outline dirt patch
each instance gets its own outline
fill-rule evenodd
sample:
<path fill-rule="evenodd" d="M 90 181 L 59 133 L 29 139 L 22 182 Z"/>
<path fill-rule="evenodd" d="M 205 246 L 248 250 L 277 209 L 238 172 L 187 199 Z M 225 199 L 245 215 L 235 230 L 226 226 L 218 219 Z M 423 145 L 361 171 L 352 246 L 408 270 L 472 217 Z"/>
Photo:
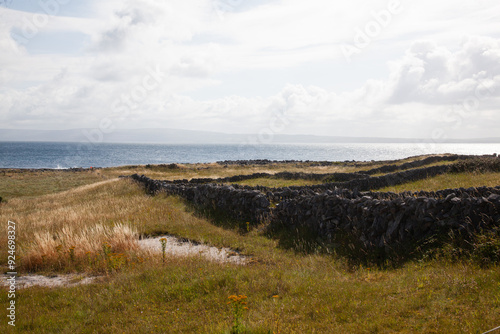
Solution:
<path fill-rule="evenodd" d="M 164 238 L 167 240 L 166 245 L 165 254 L 168 256 L 200 256 L 211 261 L 224 263 L 245 264 L 249 261 L 249 258 L 240 255 L 231 249 L 225 248 L 220 249 L 216 247 L 194 243 L 189 241 L 183 241 L 172 236 L 160 236 L 159 237 L 143 239 L 138 242 L 140 248 L 147 252 L 151 252 L 155 254 L 162 254 L 162 247 L 160 239 Z"/>
<path fill-rule="evenodd" d="M 97 279 L 102 277 L 96 276 L 85 276 L 74 274 L 62 274 L 60 275 L 49 276 L 37 275 L 28 275 L 20 276 L 16 277 L 16 289 L 28 288 L 33 286 L 54 287 L 59 287 L 61 286 L 68 287 L 85 284 L 89 284 L 93 282 Z M 7 275 L 2 275 L 1 281 L 0 285 L 5 286 L 9 285 L 7 279 L 11 277 Z"/>
<path fill-rule="evenodd" d="M 251 258 L 243 256 L 228 248 L 224 248 L 220 249 L 212 246 L 197 244 L 193 242 L 181 240 L 175 237 L 166 235 L 153 238 L 138 240 L 139 247 L 144 251 L 155 256 L 161 256 L 162 250 L 160 239 L 164 238 L 167 240 L 165 252 L 166 256 L 200 256 L 210 261 L 243 265 L 249 262 Z M 90 276 L 74 274 L 63 274 L 50 276 L 36 275 L 30 275 L 16 276 L 16 288 L 21 289 L 35 286 L 50 287 L 70 287 L 85 284 L 89 284 L 100 280 L 103 276 Z M 8 287 L 9 283 L 7 279 L 11 277 L 7 275 L 0 275 L 0 286 Z"/>

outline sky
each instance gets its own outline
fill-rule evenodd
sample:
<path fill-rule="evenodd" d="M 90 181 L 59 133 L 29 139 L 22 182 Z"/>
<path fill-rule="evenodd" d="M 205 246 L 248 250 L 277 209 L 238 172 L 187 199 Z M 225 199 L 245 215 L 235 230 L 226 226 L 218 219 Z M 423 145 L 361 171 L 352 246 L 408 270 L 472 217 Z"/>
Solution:
<path fill-rule="evenodd" d="M 55 130 L 87 128 L 107 134 L 116 129 L 147 128 L 167 128 L 267 135 L 284 134 L 442 139 L 500 137 L 500 4 L 497 0 L 431 1 L 390 0 L 386 1 L 278 0 L 119 0 L 0 0 L 0 129 L 42 129 Z"/>

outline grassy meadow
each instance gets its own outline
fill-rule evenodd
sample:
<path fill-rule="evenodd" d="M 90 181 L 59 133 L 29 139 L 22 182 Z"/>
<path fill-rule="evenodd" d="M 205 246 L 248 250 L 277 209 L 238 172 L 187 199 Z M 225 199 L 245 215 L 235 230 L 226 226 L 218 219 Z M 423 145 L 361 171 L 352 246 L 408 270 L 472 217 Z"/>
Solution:
<path fill-rule="evenodd" d="M 17 290 L 16 327 L 7 326 L 5 314 L 0 319 L 0 332 L 39 333 L 482 333 L 500 325 L 500 269 L 498 265 L 482 266 L 470 260 L 453 261 L 445 255 L 406 263 L 396 267 L 382 267 L 354 264 L 339 256 L 317 252 L 304 253 L 279 247 L 279 242 L 266 235 L 262 225 L 245 231 L 221 227 L 217 222 L 200 215 L 181 199 L 164 195 L 148 196 L 139 186 L 127 179 L 118 179 L 118 175 L 143 174 L 151 178 L 168 180 L 198 177 L 219 177 L 260 172 L 300 171 L 314 173 L 349 172 L 377 167 L 383 163 L 342 163 L 325 167 L 299 163 L 258 166 L 221 166 L 214 164 L 167 166 L 134 166 L 78 171 L 30 171 L 8 170 L 0 171 L 0 220 L 5 228 L 0 235 L 0 266 L 7 272 L 7 220 L 16 221 L 17 269 L 21 275 L 32 273 L 50 275 L 69 273 L 99 276 L 92 284 L 58 288 L 36 287 Z M 211 262 L 200 256 L 163 258 L 142 252 L 137 245 L 138 237 L 171 235 L 218 247 L 228 247 L 251 259 L 246 265 Z M 500 184 L 500 173 L 447 174 L 382 190 L 386 191 L 427 190 Z M 243 184 L 277 186 L 312 184 L 307 181 L 268 179 L 248 180 Z M 7 288 L 0 291 L 0 305 L 4 311 L 8 301 Z"/>

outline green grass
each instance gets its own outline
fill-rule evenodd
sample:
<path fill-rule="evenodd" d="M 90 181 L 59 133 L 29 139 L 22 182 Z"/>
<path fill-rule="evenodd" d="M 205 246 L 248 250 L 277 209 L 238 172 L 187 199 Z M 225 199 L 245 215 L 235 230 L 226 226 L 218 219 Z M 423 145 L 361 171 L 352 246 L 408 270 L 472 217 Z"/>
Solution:
<path fill-rule="evenodd" d="M 227 333 L 233 321 L 231 308 L 227 304 L 229 294 L 244 294 L 248 296 L 248 309 L 241 320 L 250 333 L 268 333 L 280 329 L 282 333 L 371 333 L 376 332 L 473 333 L 482 332 L 497 326 L 500 309 L 500 278 L 498 270 L 488 270 L 455 264 L 436 263 L 429 265 L 412 264 L 397 270 L 375 270 L 363 267 L 349 272 L 332 259 L 313 256 L 303 257 L 290 254 L 281 254 L 279 263 L 256 264 L 244 267 L 214 264 L 195 259 L 170 259 L 165 266 L 148 264 L 116 274 L 103 283 L 77 287 L 52 289 L 32 288 L 18 292 L 19 318 L 16 329 L 21 332 L 58 333 L 84 332 L 115 333 L 127 332 L 142 333 L 158 332 L 179 333 Z M 5 297 L 2 293 L 0 303 L 5 304 Z"/>
<path fill-rule="evenodd" d="M 89 184 L 103 180 L 102 176 L 95 172 L 86 171 L 84 172 L 74 172 L 51 170 L 53 171 L 32 171 L 10 170 L 0 170 L 0 197 L 7 200 L 12 198 L 21 197 L 32 197 L 60 192 L 83 185 Z"/>
<path fill-rule="evenodd" d="M 160 195 L 152 197 L 145 195 L 141 188 L 127 180 L 100 184 L 90 187 L 73 187 L 103 180 L 102 176 L 111 177 L 131 170 L 119 168 L 99 171 L 101 175 L 83 172 L 61 174 L 58 186 L 50 184 L 50 174 L 21 174 L 16 181 L 34 189 L 16 193 L 11 189 L 13 181 L 0 175 L 0 187 L 9 201 L 0 205 L 0 221 L 15 219 L 18 227 L 18 239 L 21 249 L 31 242 L 32 235 L 36 230 L 56 232 L 69 224 L 77 230 L 98 223 L 108 226 L 118 223 L 129 224 L 142 235 L 158 235 L 166 233 L 220 247 L 230 247 L 253 259 L 249 265 L 241 266 L 209 262 L 199 257 L 168 257 L 166 263 L 162 263 L 161 255 L 146 258 L 142 263 L 129 264 L 116 271 L 109 271 L 103 280 L 90 285 L 47 289 L 39 287 L 18 290 L 16 302 L 17 312 L 16 331 L 29 333 L 228 333 L 234 322 L 232 307 L 227 304 L 229 295 L 246 295 L 248 303 L 241 320 L 248 333 L 481 333 L 500 325 L 500 271 L 498 265 L 483 267 L 464 260 L 453 262 L 444 257 L 432 260 L 408 262 L 398 268 L 375 268 L 351 265 L 343 257 L 321 254 L 306 254 L 280 248 L 278 240 L 268 238 L 258 226 L 243 234 L 237 229 L 221 228 L 208 219 L 198 216 L 179 198 Z M 461 186 L 498 185 L 499 173 L 445 175 L 401 186 L 403 190 L 433 190 Z M 6 254 L 6 236 L 0 234 L 0 253 Z M 7 291 L 0 291 L 0 305 L 7 305 Z M 2 315 L 0 333 L 8 332 L 6 320 Z M 153 171 L 166 174 L 183 173 L 178 170 Z M 191 166 L 188 173 L 197 177 L 195 167 Z M 54 268 L 44 268 L 40 273 L 58 271 Z M 1 256 L 0 263 L 5 266 L 7 256 Z M 79 271 L 70 265 L 63 271 Z M 235 168 L 231 173 L 241 173 L 243 169 Z M 19 272 L 26 272 L 21 265 Z M 202 169 L 208 174 L 214 171 Z"/>
<path fill-rule="evenodd" d="M 387 192 L 389 191 L 397 193 L 407 191 L 435 191 L 444 189 L 457 188 L 463 187 L 464 188 L 486 186 L 493 187 L 500 186 L 500 173 L 493 173 L 469 173 L 449 174 L 445 174 L 417 181 L 380 189 L 376 190 L 382 192 Z"/>
<path fill-rule="evenodd" d="M 300 180 L 302 179 L 294 180 L 289 180 L 273 178 L 257 178 L 255 179 L 251 179 L 237 182 L 233 182 L 241 185 L 256 186 L 277 187 L 301 186 L 314 185 L 323 183 L 321 181 L 307 180 Z"/>
<path fill-rule="evenodd" d="M 439 161 L 441 162 L 437 162 L 418 167 L 407 169 L 405 171 L 423 168 L 438 166 L 447 165 L 451 165 L 456 163 L 456 161 Z M 388 173 L 378 173 L 370 175 L 372 177 L 376 177 L 385 175 Z M 397 170 L 393 172 L 390 173 L 395 173 L 403 171 L 404 170 Z"/>

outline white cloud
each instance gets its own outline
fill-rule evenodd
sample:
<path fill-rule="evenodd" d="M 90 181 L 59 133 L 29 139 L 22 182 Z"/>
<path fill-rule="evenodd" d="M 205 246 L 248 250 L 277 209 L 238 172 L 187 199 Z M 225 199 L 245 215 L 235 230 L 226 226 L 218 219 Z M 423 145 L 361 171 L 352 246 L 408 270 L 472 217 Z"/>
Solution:
<path fill-rule="evenodd" d="M 420 136 L 435 127 L 447 127 L 450 136 L 494 136 L 500 117 L 496 111 L 500 89 L 500 72 L 499 5 L 490 0 L 466 1 L 460 5 L 450 1 L 409 3 L 401 1 L 402 9 L 349 66 L 339 50 L 339 44 L 352 42 L 357 27 L 361 28 L 374 19 L 372 12 L 379 12 L 387 8 L 389 1 L 357 1 L 339 3 L 323 0 L 276 0 L 251 7 L 234 1 L 221 16 L 213 0 L 133 1 L 92 1 L 95 15 L 88 18 L 51 16 L 45 25 L 38 29 L 40 33 L 73 31 L 87 34 L 89 42 L 77 56 L 56 53 L 34 54 L 30 52 L 30 37 L 24 44 L 12 38 L 11 32 L 22 33 L 26 20 L 33 20 L 33 14 L 0 7 L 0 123 L 4 128 L 55 128 L 96 127 L 103 118 L 109 117 L 120 127 L 172 127 L 247 133 L 261 131 L 277 114 L 290 120 L 282 132 L 338 135 L 375 136 Z M 366 62 L 374 68 L 387 66 L 387 77 L 375 79 L 369 69 L 356 89 L 332 91 L 327 88 L 305 84 L 301 75 L 311 63 L 328 61 L 354 68 L 358 62 Z M 247 97 L 229 94 L 219 99 L 198 100 L 192 97 L 197 91 L 223 83 L 225 73 L 235 74 L 260 70 L 263 74 L 255 81 L 236 83 L 249 90 Z M 134 102 L 133 108 L 117 107 L 117 101 L 142 93 L 141 88 L 151 68 L 160 68 L 163 78 L 159 85 Z M 268 91 L 266 95 L 250 93 L 272 76 L 278 76 L 289 72 L 280 91 Z M 330 77 L 339 87 L 347 78 L 339 75 Z"/>
<path fill-rule="evenodd" d="M 500 39 L 469 37 L 455 53 L 428 41 L 415 42 L 402 60 L 395 64 L 392 78 L 393 92 L 391 102 L 399 103 L 412 102 L 418 102 L 426 104 L 448 104 L 455 103 L 477 93 L 486 95 L 485 97 L 500 96 L 500 54 Z"/>

